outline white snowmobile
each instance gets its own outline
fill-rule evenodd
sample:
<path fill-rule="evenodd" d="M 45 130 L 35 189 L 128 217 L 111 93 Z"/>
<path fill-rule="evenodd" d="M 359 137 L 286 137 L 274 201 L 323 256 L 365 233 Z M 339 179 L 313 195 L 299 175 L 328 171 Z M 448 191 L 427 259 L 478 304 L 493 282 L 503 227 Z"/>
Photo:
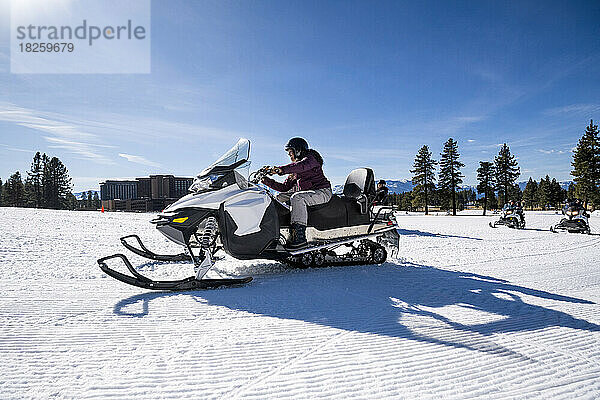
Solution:
<path fill-rule="evenodd" d="M 268 168 L 263 168 L 251 174 L 247 181 L 241 171 L 249 167 L 250 141 L 241 138 L 237 144 L 214 163 L 200 173 L 190 188 L 190 193 L 168 207 L 151 222 L 169 239 L 185 248 L 185 252 L 173 255 L 156 254 L 148 249 L 137 235 L 122 236 L 121 242 L 129 250 L 141 256 L 157 261 L 191 261 L 194 265 L 195 275 L 176 281 L 155 281 L 140 274 L 123 254 L 115 254 L 98 260 L 99 267 L 108 275 L 130 285 L 157 290 L 191 290 L 244 284 L 251 281 L 252 277 L 219 279 L 204 278 L 217 258 L 216 253 L 221 250 L 238 259 L 268 259 L 277 260 L 299 267 L 317 267 L 333 265 L 380 264 L 386 261 L 389 251 L 393 257 L 398 253 L 399 239 L 397 225 L 391 207 L 380 207 L 375 214 L 371 204 L 375 194 L 374 175 L 370 168 L 360 168 L 353 171 L 348 176 L 341 196 L 334 195 L 328 203 L 310 207 L 306 233 L 308 245 L 291 251 L 285 246 L 290 237 L 290 211 L 287 205 L 281 203 L 265 188 L 257 183 L 270 172 Z M 131 274 L 125 274 L 110 268 L 106 261 L 117 258 L 121 259 Z M 137 240 L 137 247 L 130 243 L 131 239 Z"/>
<path fill-rule="evenodd" d="M 505 208 L 502 211 L 501 218 L 493 223 L 491 221 L 489 224 L 490 227 L 495 228 L 500 225 L 504 225 L 510 228 L 521 229 L 525 228 L 525 222 L 524 218 L 521 213 L 518 212 L 518 208 Z"/>
<path fill-rule="evenodd" d="M 562 211 L 566 218 L 562 218 L 560 222 L 555 225 L 550 227 L 550 230 L 555 233 L 561 230 L 565 230 L 571 233 L 586 233 L 590 235 L 591 231 L 588 219 L 589 217 L 584 207 L 579 202 L 567 202 Z"/>

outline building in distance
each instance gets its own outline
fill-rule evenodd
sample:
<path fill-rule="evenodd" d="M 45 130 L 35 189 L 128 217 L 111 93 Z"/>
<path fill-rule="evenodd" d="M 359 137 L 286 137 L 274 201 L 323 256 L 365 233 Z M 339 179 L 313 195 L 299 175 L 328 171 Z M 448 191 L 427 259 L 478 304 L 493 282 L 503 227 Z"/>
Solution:
<path fill-rule="evenodd" d="M 100 183 L 100 188 L 102 204 L 105 210 L 130 211 L 148 212 L 162 210 L 172 203 L 187 194 L 189 188 L 193 182 L 193 178 L 183 177 L 176 177 L 172 175 L 152 175 L 148 177 L 136 178 L 136 180 L 110 180 Z"/>

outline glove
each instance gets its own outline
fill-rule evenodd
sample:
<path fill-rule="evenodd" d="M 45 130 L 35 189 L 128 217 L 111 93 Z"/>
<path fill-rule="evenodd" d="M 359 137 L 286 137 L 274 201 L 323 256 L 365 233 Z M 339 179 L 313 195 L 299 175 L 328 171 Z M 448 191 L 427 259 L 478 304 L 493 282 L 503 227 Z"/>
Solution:
<path fill-rule="evenodd" d="M 283 173 L 281 169 L 282 168 L 276 167 L 272 167 L 271 170 L 273 174 L 282 175 L 283 175 Z"/>

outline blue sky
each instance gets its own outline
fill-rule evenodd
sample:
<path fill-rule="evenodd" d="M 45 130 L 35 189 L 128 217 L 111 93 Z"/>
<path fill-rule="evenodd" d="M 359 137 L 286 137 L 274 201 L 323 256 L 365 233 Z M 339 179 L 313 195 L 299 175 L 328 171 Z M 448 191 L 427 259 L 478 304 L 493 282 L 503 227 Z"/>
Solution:
<path fill-rule="evenodd" d="M 507 142 L 521 164 L 522 180 L 547 174 L 562 180 L 570 180 L 572 150 L 591 119 L 600 120 L 600 1 L 534 1 L 455 1 L 152 1 L 151 74 L 11 74 L 9 45 L 10 23 L 9 0 L 0 0 L 0 177 L 4 180 L 17 169 L 25 173 L 36 150 L 59 157 L 68 167 L 77 191 L 98 188 L 98 182 L 108 178 L 127 178 L 158 173 L 193 176 L 243 136 L 253 141 L 253 167 L 288 162 L 283 146 L 291 136 L 302 136 L 325 156 L 325 173 L 335 185 L 343 182 L 348 171 L 359 166 L 373 166 L 377 178 L 407 179 L 418 148 L 427 143 L 437 158 L 445 140 L 451 136 L 458 141 L 464 164 L 465 183 L 473 184 L 479 160 L 492 160 L 501 143 Z"/>

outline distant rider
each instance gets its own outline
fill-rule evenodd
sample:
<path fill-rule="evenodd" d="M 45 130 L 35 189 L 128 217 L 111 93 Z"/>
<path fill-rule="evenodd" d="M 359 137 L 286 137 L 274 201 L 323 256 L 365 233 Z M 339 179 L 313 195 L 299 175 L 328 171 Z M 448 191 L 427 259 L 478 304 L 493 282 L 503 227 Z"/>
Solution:
<path fill-rule="evenodd" d="M 521 202 L 518 202 L 516 205 L 516 212 L 520 217 L 522 222 L 526 221 L 525 220 L 524 211 L 524 209 Z"/>
<path fill-rule="evenodd" d="M 517 205 L 514 200 L 511 199 L 508 203 L 507 202 L 503 208 L 503 211 L 507 212 L 508 211 L 514 211 L 516 215 L 518 215 L 522 222 L 525 220 L 523 209 L 521 205 Z"/>
<path fill-rule="evenodd" d="M 386 185 L 386 181 L 384 180 L 380 180 L 377 185 L 377 188 L 375 196 L 373 203 L 375 205 L 386 205 L 387 203 L 389 189 Z"/>
<path fill-rule="evenodd" d="M 587 216 L 587 211 L 580 200 L 575 198 L 576 199 L 568 199 L 563 208 L 562 212 L 565 216 L 569 210 L 574 211 L 580 212 L 585 216 Z M 569 216 L 570 219 L 573 216 Z"/>
<path fill-rule="evenodd" d="M 325 176 L 322 169 L 323 159 L 317 151 L 309 148 L 307 141 L 299 136 L 289 140 L 285 147 L 292 162 L 286 165 L 270 168 L 270 172 L 279 175 L 289 174 L 283 184 L 267 177 L 263 178 L 262 183 L 277 191 L 281 192 L 276 198 L 283 203 L 289 202 L 291 206 L 291 240 L 286 247 L 296 249 L 306 245 L 306 228 L 308 220 L 308 211 L 306 207 L 326 203 L 332 198 L 331 184 Z"/>
<path fill-rule="evenodd" d="M 516 208 L 514 200 L 511 199 L 509 202 L 504 205 L 503 210 L 506 211 L 511 210 L 515 210 Z"/>

